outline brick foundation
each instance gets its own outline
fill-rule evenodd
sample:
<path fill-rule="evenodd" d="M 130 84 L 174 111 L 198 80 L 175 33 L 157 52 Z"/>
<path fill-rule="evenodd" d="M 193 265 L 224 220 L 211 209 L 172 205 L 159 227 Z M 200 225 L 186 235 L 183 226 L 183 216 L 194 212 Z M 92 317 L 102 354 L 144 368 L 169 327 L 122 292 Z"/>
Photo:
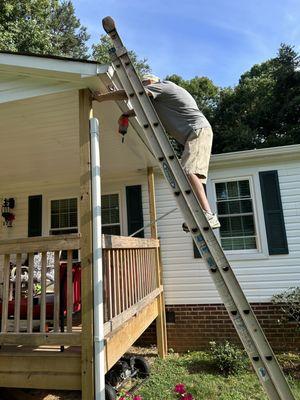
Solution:
<path fill-rule="evenodd" d="M 209 342 L 213 340 L 219 342 L 223 341 L 227 339 L 234 343 L 241 344 L 235 330 L 224 306 L 220 304 L 207 304 L 205 305 L 182 305 L 166 306 L 167 318 L 171 322 L 167 322 L 168 342 L 168 347 L 173 349 L 178 352 L 184 352 L 188 350 L 199 350 L 209 348 Z M 278 322 L 284 315 L 279 306 L 276 306 L 270 303 L 255 303 L 251 305 L 271 345 L 275 351 L 300 350 L 300 335 L 297 331 L 295 322 L 285 322 L 283 325 Z M 156 332 L 154 323 L 149 327 L 138 341 L 137 344 L 142 345 L 156 344 Z"/>

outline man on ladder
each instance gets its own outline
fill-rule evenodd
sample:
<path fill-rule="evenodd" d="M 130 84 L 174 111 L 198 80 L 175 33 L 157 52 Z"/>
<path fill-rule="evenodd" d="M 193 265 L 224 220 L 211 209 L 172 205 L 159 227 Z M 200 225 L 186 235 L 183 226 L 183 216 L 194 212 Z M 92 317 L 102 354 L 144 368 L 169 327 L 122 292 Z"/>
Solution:
<path fill-rule="evenodd" d="M 184 147 L 181 162 L 182 166 L 188 177 L 208 221 L 212 229 L 220 228 L 220 224 L 216 215 L 211 210 L 205 191 L 204 186 L 206 183 L 211 152 L 213 136 L 213 131 L 208 121 L 200 110 L 191 94 L 183 88 L 170 81 L 164 80 L 161 81 L 157 76 L 151 74 L 147 74 L 142 77 L 142 82 L 146 89 L 149 96 L 152 100 L 155 109 L 167 133 Z M 96 97 L 98 101 L 109 100 L 123 100 L 127 99 L 125 91 L 121 90 L 102 95 L 96 93 Z M 136 115 L 133 109 L 121 115 L 119 121 L 119 125 L 123 127 L 119 131 L 124 134 L 128 126 L 128 118 Z M 183 223 L 183 231 L 189 232 L 187 225 Z"/>

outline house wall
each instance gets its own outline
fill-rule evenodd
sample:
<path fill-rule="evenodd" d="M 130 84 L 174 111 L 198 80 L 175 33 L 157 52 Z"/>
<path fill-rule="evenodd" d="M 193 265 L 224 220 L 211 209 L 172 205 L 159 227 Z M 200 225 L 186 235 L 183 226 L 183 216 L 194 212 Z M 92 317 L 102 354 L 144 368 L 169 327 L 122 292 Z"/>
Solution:
<path fill-rule="evenodd" d="M 212 170 L 208 184 L 208 196 L 214 211 L 216 207 L 213 190 L 213 182 L 220 179 L 230 179 L 234 177 L 249 177 L 253 180 L 254 204 L 260 244 L 260 250 L 251 252 L 245 251 L 226 252 L 229 260 L 247 297 L 250 302 L 264 302 L 269 301 L 272 295 L 288 288 L 300 282 L 300 162 L 292 162 L 288 164 L 273 164 L 254 167 L 247 167 L 236 169 Z M 164 281 L 166 304 L 220 304 L 220 299 L 203 261 L 194 257 L 191 237 L 182 231 L 181 226 L 183 218 L 178 210 L 158 222 L 158 229 L 161 242 L 162 256 L 164 271 Z M 288 255 L 269 255 L 268 251 L 263 212 L 259 183 L 258 171 L 278 169 L 280 187 L 289 251 Z M 158 216 L 162 215 L 176 206 L 176 202 L 163 177 L 156 178 L 156 197 Z"/>
<path fill-rule="evenodd" d="M 238 166 L 234 168 L 214 168 L 213 161 L 207 186 L 208 196 L 213 209 L 216 210 L 214 188 L 215 181 L 237 178 L 249 177 L 252 183 L 253 197 L 259 241 L 259 250 L 227 252 L 227 256 L 247 297 L 264 329 L 267 336 L 275 350 L 289 350 L 300 348 L 300 340 L 295 321 L 288 321 L 282 324 L 283 313 L 281 309 L 270 302 L 272 295 L 300 284 L 300 162 L 291 160 L 276 164 L 271 157 L 266 160 L 257 162 L 255 166 Z M 194 258 L 192 239 L 180 229 L 183 219 L 179 210 L 178 210 L 157 223 L 161 245 L 163 269 L 163 278 L 168 322 L 167 325 L 169 346 L 177 351 L 183 351 L 207 348 L 211 340 L 221 341 L 227 339 L 240 342 L 220 298 L 202 260 Z M 286 255 L 269 255 L 268 250 L 258 171 L 278 170 L 280 190 L 289 251 Z M 159 173 L 156 178 L 156 197 L 158 217 L 176 207 L 175 199 L 163 177 Z M 153 324 L 138 343 L 154 343 L 155 329 Z"/>

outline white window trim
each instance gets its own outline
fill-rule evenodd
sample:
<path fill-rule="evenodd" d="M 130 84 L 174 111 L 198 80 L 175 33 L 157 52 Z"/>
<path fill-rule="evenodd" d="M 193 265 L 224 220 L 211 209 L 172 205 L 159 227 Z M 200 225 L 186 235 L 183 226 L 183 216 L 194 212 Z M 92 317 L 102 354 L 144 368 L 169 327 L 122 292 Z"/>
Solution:
<path fill-rule="evenodd" d="M 107 192 L 105 191 L 101 193 L 101 196 L 108 195 L 112 195 L 116 194 L 118 195 L 119 205 L 119 223 L 105 224 L 102 223 L 102 226 L 115 226 L 120 225 L 120 234 L 122 237 L 123 233 L 123 215 L 122 198 L 121 191 L 109 191 Z"/>
<path fill-rule="evenodd" d="M 48 230 L 47 229 L 48 235 L 51 235 L 51 233 L 50 233 L 52 229 L 51 226 L 51 202 L 55 200 L 65 200 L 77 198 L 77 226 L 75 227 L 65 228 L 61 228 L 61 230 L 66 229 L 77 229 L 79 233 L 80 231 L 80 218 L 79 211 L 80 207 L 79 202 L 79 197 L 75 195 L 74 196 L 70 195 L 66 195 L 68 196 L 56 196 L 52 198 L 48 198 L 47 206 L 48 206 L 47 218 L 48 218 L 47 224 Z"/>
<path fill-rule="evenodd" d="M 265 259 L 269 258 L 267 243 L 267 239 L 265 230 L 263 208 L 260 190 L 260 186 L 258 173 L 251 174 L 236 176 L 225 176 L 210 178 L 207 185 L 207 192 L 209 200 L 212 199 L 211 203 L 215 212 L 217 211 L 216 184 L 217 183 L 244 180 L 249 180 L 249 185 L 253 208 L 254 220 L 256 231 L 257 249 L 236 250 L 224 251 L 229 260 L 261 259 Z M 219 230 L 215 230 L 215 235 L 220 243 L 220 235 Z"/>

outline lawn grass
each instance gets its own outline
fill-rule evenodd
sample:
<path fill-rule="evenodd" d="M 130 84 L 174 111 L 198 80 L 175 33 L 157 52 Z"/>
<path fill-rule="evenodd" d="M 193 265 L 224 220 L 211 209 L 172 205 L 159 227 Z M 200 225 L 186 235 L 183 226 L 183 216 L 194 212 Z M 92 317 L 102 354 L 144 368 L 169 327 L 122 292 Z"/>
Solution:
<path fill-rule="evenodd" d="M 148 381 L 142 386 L 138 392 L 144 400 L 172 400 L 177 399 L 173 392 L 174 384 L 181 383 L 186 385 L 188 392 L 192 394 L 195 400 L 267 400 L 267 396 L 264 393 L 258 380 L 250 367 L 236 375 L 226 377 L 219 374 L 216 369 L 209 354 L 204 352 L 191 352 L 183 355 L 173 354 L 169 355 L 165 360 L 156 359 L 152 366 L 151 375 Z M 300 356 L 291 354 L 284 354 L 279 358 L 288 375 L 288 379 L 294 393 L 296 400 L 300 400 L 300 383 L 299 376 Z"/>

